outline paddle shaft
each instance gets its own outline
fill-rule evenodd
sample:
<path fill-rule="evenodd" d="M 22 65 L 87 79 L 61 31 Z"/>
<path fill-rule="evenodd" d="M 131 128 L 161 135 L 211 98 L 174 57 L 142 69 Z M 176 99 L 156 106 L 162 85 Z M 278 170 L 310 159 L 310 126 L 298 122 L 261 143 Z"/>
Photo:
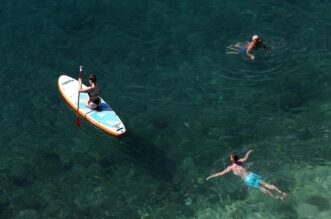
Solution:
<path fill-rule="evenodd" d="M 80 93 L 79 89 L 80 90 L 82 86 L 82 83 L 79 83 L 78 98 L 77 106 L 76 117 L 76 127 L 79 128 L 80 126 L 79 111 L 80 97 Z M 82 79 L 83 75 L 83 66 L 80 66 L 79 80 L 80 79 Z"/>

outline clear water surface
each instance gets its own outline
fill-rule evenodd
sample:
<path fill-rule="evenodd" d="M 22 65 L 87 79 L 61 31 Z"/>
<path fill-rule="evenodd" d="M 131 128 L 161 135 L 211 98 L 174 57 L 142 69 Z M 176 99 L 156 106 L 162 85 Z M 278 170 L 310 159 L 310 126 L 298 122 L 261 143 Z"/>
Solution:
<path fill-rule="evenodd" d="M 4 0 L 0 2 L 0 92 L 1 96 L 0 211 L 0 218 L 178 218 L 182 219 L 191 218 L 249 218 L 330 218 L 331 212 L 331 135 L 331 99 L 330 95 L 331 71 L 331 2 L 320 0 L 246 1 L 206 0 L 161 1 L 149 0 L 134 1 L 32 0 L 28 1 Z M 107 135 L 85 121 L 79 130 L 75 126 L 75 115 L 63 101 L 57 89 L 57 79 L 63 73 L 77 78 L 80 64 L 85 66 L 85 82 L 90 72 L 96 73 L 101 89 L 101 95 L 121 117 L 128 131 L 125 136 L 118 138 Z M 239 178 L 230 174 L 210 181 L 204 181 L 207 176 L 226 167 L 229 163 L 229 155 L 234 152 L 243 155 L 249 149 L 255 149 L 248 162 L 249 169 L 263 176 L 265 180 L 278 186 L 289 194 L 287 200 L 280 202 L 265 196 L 258 191 L 247 188 Z M 247 42 L 254 33 L 262 36 L 271 48 L 271 52 L 256 51 L 256 60 L 252 62 L 240 55 L 227 53 L 237 45 Z"/>

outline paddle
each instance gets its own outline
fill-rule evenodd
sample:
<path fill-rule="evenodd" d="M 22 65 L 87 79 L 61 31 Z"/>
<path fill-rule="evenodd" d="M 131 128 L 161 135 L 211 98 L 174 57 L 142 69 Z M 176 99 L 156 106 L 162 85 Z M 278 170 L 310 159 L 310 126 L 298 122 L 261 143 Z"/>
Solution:
<path fill-rule="evenodd" d="M 76 127 L 79 128 L 80 126 L 79 111 L 80 96 L 80 92 L 78 90 L 78 100 L 77 104 L 76 119 Z M 83 75 L 83 66 L 80 66 L 80 70 L 79 79 L 82 79 Z M 82 85 L 81 81 L 79 84 L 79 88 L 77 89 L 81 89 Z"/>

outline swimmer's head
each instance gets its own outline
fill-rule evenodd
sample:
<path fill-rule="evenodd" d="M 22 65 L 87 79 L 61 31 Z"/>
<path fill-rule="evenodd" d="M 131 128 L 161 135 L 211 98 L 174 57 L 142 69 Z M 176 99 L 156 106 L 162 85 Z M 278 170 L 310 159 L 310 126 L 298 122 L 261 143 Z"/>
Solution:
<path fill-rule="evenodd" d="M 239 159 L 237 154 L 232 154 L 230 158 L 231 160 L 231 162 L 236 163 L 238 162 L 238 158 Z"/>
<path fill-rule="evenodd" d="M 256 41 L 260 39 L 258 35 L 254 35 L 252 38 L 253 41 Z"/>
<path fill-rule="evenodd" d="M 89 79 L 92 83 L 96 83 L 96 77 L 92 72 L 89 77 Z"/>

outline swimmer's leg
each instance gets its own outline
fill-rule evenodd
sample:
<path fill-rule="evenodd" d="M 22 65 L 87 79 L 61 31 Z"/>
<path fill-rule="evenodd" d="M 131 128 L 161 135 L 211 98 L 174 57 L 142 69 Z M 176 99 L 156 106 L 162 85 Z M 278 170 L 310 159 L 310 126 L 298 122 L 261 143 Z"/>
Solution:
<path fill-rule="evenodd" d="M 279 193 L 284 193 L 281 191 L 275 186 L 271 184 L 269 184 L 265 182 L 261 181 L 260 184 L 264 187 L 268 189 L 277 191 Z"/>
<path fill-rule="evenodd" d="M 283 201 L 286 197 L 287 199 L 287 193 L 283 193 L 281 197 L 279 198 Z"/>
<path fill-rule="evenodd" d="M 265 183 L 267 182 L 260 181 L 260 185 L 262 186 L 261 188 L 263 187 L 270 190 L 274 190 L 281 194 L 281 196 L 279 197 L 282 201 L 283 200 L 287 197 L 287 193 L 285 193 L 280 190 L 275 186 L 271 184 Z"/>
<path fill-rule="evenodd" d="M 260 191 L 267 195 L 268 195 L 273 198 L 277 199 L 277 197 L 272 194 L 269 190 L 262 186 L 260 187 Z"/>

